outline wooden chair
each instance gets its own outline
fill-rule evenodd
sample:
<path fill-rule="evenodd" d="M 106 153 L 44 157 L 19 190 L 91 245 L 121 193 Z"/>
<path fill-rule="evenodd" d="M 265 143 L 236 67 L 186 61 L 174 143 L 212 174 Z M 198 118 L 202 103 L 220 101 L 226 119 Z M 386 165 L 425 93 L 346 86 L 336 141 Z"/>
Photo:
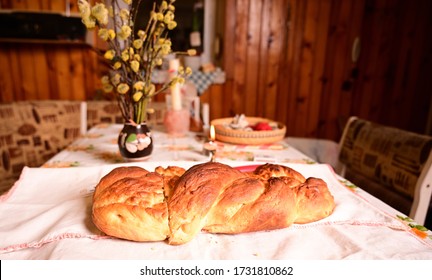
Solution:
<path fill-rule="evenodd" d="M 339 145 L 338 157 L 340 166 L 339 174 L 400 211 L 406 213 L 419 224 L 424 224 L 430 205 L 432 190 L 432 137 L 378 124 L 353 116 L 348 121 L 344 129 Z"/>

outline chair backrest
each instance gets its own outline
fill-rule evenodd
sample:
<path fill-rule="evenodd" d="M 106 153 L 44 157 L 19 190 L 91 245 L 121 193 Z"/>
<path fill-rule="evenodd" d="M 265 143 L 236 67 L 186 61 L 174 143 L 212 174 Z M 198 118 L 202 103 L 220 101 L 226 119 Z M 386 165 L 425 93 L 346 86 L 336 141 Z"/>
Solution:
<path fill-rule="evenodd" d="M 88 129 L 98 124 L 103 123 L 112 123 L 123 124 L 124 120 L 119 107 L 117 101 L 103 100 L 91 100 L 86 102 L 86 111 L 87 127 Z M 153 109 L 153 112 L 148 114 L 148 118 L 147 122 L 150 126 L 163 124 L 164 117 L 166 109 L 166 105 L 165 102 L 155 102 L 151 101 L 149 108 Z"/>
<path fill-rule="evenodd" d="M 430 203 L 432 191 L 432 137 L 378 124 L 356 117 L 351 117 L 346 124 L 339 146 L 339 160 L 343 165 L 341 176 L 345 176 L 348 168 L 352 173 L 357 174 L 377 183 L 388 192 L 393 192 L 412 201 L 409 216 L 419 223 L 424 223 Z"/>
<path fill-rule="evenodd" d="M 79 101 L 55 100 L 35 100 L 33 101 L 20 101 L 0 104 L 0 193 L 12 186 L 14 182 L 18 179 L 24 166 L 36 167 L 41 165 L 81 135 L 83 128 L 83 102 Z"/>

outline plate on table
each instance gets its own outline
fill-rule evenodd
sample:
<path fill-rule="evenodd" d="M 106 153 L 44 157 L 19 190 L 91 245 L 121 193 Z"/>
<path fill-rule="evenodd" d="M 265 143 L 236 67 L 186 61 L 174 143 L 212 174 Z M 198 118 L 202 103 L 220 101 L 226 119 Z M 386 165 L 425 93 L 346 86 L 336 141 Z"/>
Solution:
<path fill-rule="evenodd" d="M 274 128 L 271 130 L 248 130 L 234 129 L 229 126 L 233 119 L 234 118 L 226 118 L 216 119 L 211 122 L 212 125 L 214 125 L 215 132 L 215 136 L 216 140 L 233 144 L 254 145 L 270 144 L 282 140 L 285 136 L 286 131 L 286 127 L 283 123 L 274 121 L 269 119 L 256 117 L 245 117 L 250 126 L 254 126 L 259 123 L 266 123 L 270 124 Z"/>

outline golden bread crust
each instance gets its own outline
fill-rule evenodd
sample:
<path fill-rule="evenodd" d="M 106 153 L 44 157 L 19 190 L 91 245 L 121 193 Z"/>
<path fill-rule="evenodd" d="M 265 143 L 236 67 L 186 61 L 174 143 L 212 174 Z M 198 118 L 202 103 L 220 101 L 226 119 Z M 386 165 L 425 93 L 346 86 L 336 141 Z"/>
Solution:
<path fill-rule="evenodd" d="M 108 235 L 135 241 L 158 241 L 165 240 L 169 234 L 168 219 L 168 209 L 166 204 L 163 186 L 163 177 L 157 173 L 147 172 L 144 176 L 135 178 L 129 176 L 128 169 L 114 170 L 114 173 L 118 177 L 118 181 L 110 180 L 102 180 L 95 189 L 102 189 L 95 193 L 93 200 L 92 213 L 93 222 L 100 230 Z M 105 185 L 108 181 L 111 185 Z"/>
<path fill-rule="evenodd" d="M 188 242 L 204 227 L 207 214 L 216 202 L 219 196 L 232 182 L 241 177 L 247 176 L 239 171 L 233 168 L 223 164 L 214 162 L 199 164 L 192 167 L 183 174 L 179 179 L 172 195 L 169 199 L 168 204 L 170 219 L 169 223 L 171 231 L 171 235 L 169 239 L 169 244 L 182 244 Z"/>
<path fill-rule="evenodd" d="M 166 167 L 157 167 L 153 173 L 141 168 L 121 167 L 117 168 L 102 178 L 96 187 L 93 199 L 93 221 L 98 228 L 108 235 L 134 241 L 157 241 L 168 240 L 169 244 L 175 245 L 187 243 L 201 231 L 231 234 L 285 228 L 294 223 L 308 223 L 325 218 L 333 212 L 335 205 L 334 199 L 324 181 L 318 178 L 306 178 L 298 172 L 288 167 L 275 164 L 265 164 L 258 167 L 254 172 L 244 173 L 227 165 L 213 162 L 195 165 L 187 170 L 174 166 Z"/>

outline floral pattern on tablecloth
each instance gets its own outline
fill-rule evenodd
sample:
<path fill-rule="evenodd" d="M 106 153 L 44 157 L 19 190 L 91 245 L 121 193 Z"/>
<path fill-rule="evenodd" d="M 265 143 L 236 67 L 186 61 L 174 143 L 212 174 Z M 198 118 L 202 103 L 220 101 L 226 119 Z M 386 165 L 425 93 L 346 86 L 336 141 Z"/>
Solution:
<path fill-rule="evenodd" d="M 410 231 L 417 236 L 422 239 L 425 239 L 432 244 L 432 231 L 424 226 L 417 223 L 411 218 L 405 215 L 396 215 L 395 217 L 400 220 L 404 222 L 411 230 Z M 348 180 L 344 179 L 339 179 L 340 183 L 347 188 L 355 193 L 356 193 L 363 197 L 361 193 L 363 190 Z"/>

